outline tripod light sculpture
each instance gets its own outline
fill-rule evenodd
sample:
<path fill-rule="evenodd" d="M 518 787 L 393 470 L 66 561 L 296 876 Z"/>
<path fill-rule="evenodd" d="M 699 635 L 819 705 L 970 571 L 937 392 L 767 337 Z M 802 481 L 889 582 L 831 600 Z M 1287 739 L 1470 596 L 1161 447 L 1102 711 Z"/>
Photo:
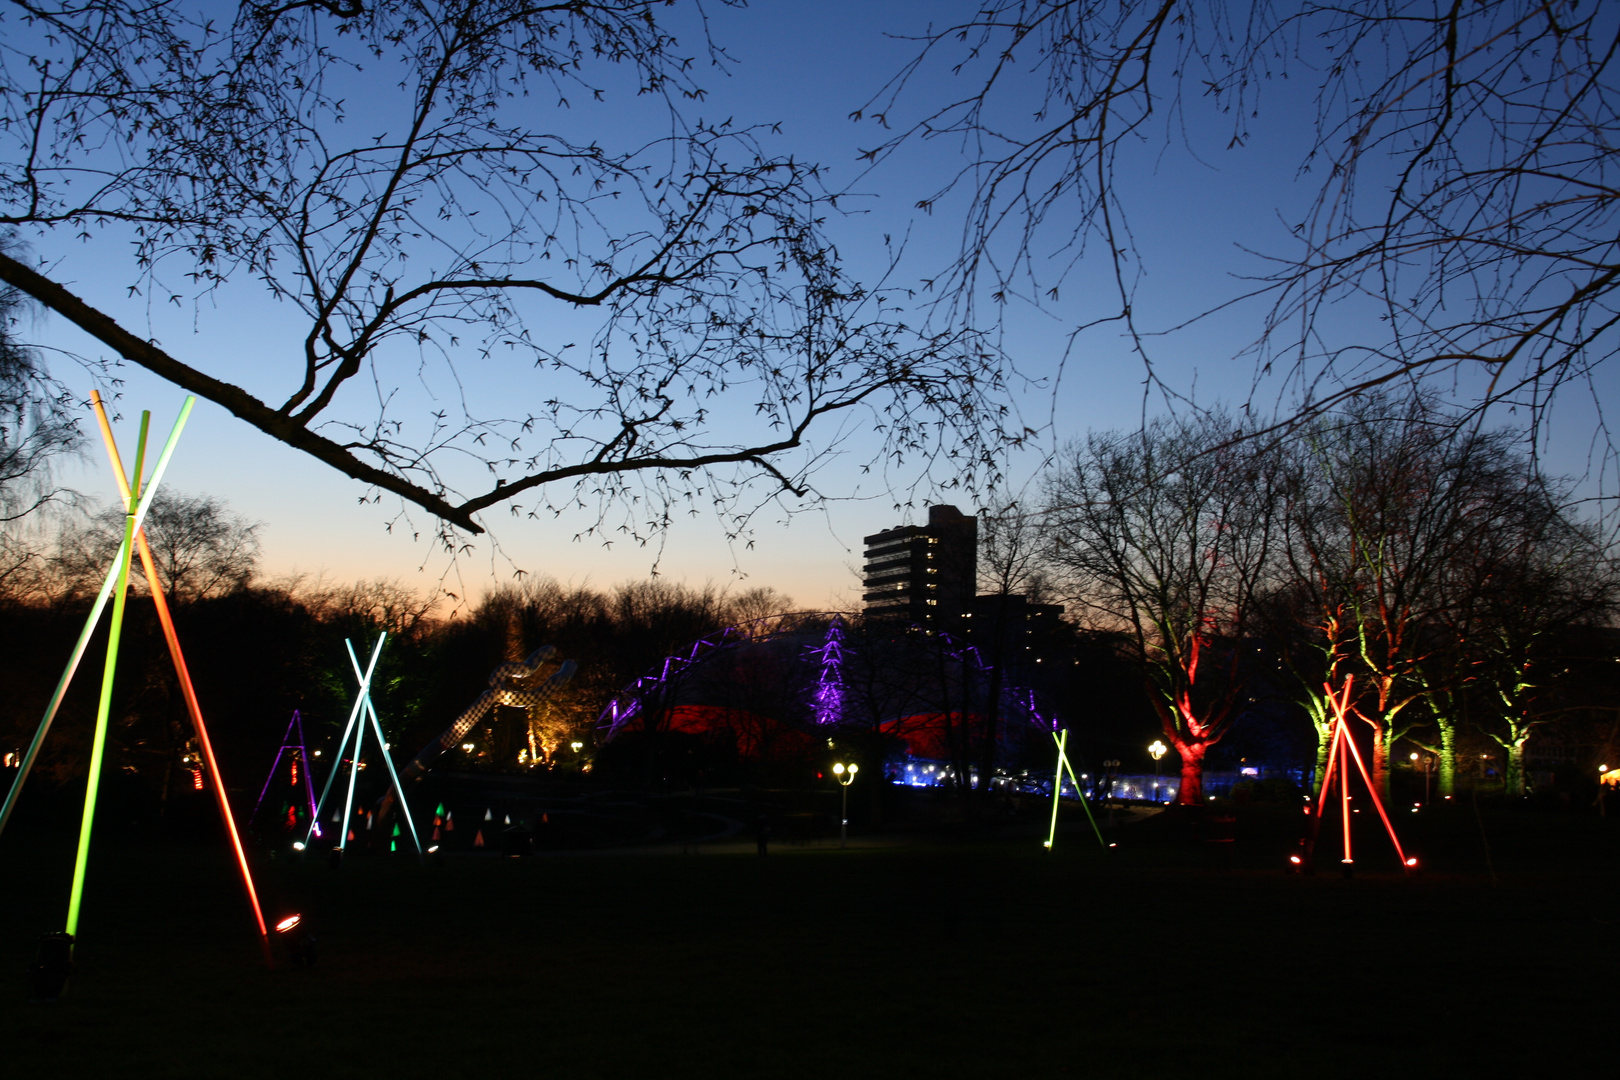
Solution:
<path fill-rule="evenodd" d="M 387 635 L 383 632 L 378 639 L 366 669 L 362 672 L 351 642 L 346 639 L 346 646 L 359 686 L 355 702 L 333 760 L 333 764 L 304 841 L 306 846 L 318 827 L 319 816 L 341 767 L 345 748 L 352 732 L 354 741 L 350 764 L 348 789 L 335 851 L 345 853 L 349 835 L 350 815 L 353 809 L 357 776 L 360 769 L 366 717 L 369 717 L 383 761 L 389 774 L 393 792 L 398 798 L 410 835 L 419 857 L 423 858 L 423 851 L 386 742 L 368 690 Z"/>
<path fill-rule="evenodd" d="M 109 598 L 114 602 L 110 626 L 67 918 L 66 947 L 70 954 L 76 938 L 101 771 L 103 767 L 117 659 L 133 558 L 138 553 L 190 717 L 195 729 L 203 762 L 214 779 L 213 789 L 257 924 L 266 963 L 270 961 L 267 929 L 205 723 L 142 525 L 196 398 L 187 396 L 150 478 L 142 485 L 150 413 L 142 412 L 133 475 L 126 475 L 100 393 L 92 391 L 91 402 L 125 509 L 124 537 L 62 676 L 0 812 L 0 831 L 6 824 Z"/>
<path fill-rule="evenodd" d="M 1053 803 L 1049 835 L 1043 846 L 1050 851 L 1054 845 L 1063 777 L 1066 770 L 1087 817 L 1101 846 L 1106 850 L 1109 845 L 1105 841 L 1089 808 L 1084 792 L 1075 776 L 1066 753 L 1067 727 L 1060 733 L 1051 733 L 1057 748 L 1057 761 L 1053 792 Z"/>
<path fill-rule="evenodd" d="M 299 787 L 302 771 L 302 789 L 309 819 L 316 820 L 316 807 L 313 792 L 313 778 L 311 770 L 311 761 L 302 727 L 300 710 L 294 710 L 275 760 L 267 777 L 249 820 L 250 830 L 257 820 L 284 759 L 289 762 L 289 787 Z M 296 826 L 290 821 L 285 826 L 290 829 Z"/>
<path fill-rule="evenodd" d="M 1353 873 L 1354 863 L 1352 851 L 1349 761 L 1353 759 L 1406 874 L 1417 872 L 1418 859 L 1404 851 L 1346 724 L 1354 678 L 1347 678 L 1341 693 L 1335 694 L 1328 685 L 1328 701 L 1333 714 L 1333 738 L 1309 834 L 1302 851 L 1289 857 L 1294 869 L 1310 870 L 1318 834 L 1331 789 L 1337 784 L 1342 818 L 1342 870 L 1347 877 Z"/>

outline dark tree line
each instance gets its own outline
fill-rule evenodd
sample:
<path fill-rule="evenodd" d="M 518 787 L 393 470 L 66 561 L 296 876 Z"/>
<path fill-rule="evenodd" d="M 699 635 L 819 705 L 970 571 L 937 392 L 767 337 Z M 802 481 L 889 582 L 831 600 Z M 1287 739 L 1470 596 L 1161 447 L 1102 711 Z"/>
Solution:
<path fill-rule="evenodd" d="M 501 707 L 467 737 L 473 748 L 447 765 L 533 771 L 580 758 L 567 749 L 576 740 L 596 749 L 598 715 L 611 697 L 634 678 L 718 625 L 783 610 L 788 601 L 765 588 L 735 594 L 648 581 L 602 590 L 531 580 L 493 593 L 468 609 L 453 614 L 395 582 L 264 581 L 257 573 L 255 529 L 213 498 L 170 495 L 148 521 L 160 574 L 175 574 L 167 595 L 219 760 L 234 795 L 251 800 L 268 770 L 294 710 L 300 711 L 311 749 L 333 749 L 354 700 L 356 682 L 343 642 L 351 640 L 363 663 L 379 633 L 389 634 L 370 689 L 396 760 L 403 762 L 440 733 L 483 692 L 492 669 L 545 643 L 579 664 L 579 675 L 545 706 L 531 711 Z M 105 565 L 95 562 L 109 540 L 106 520 L 92 516 L 61 536 L 40 586 L 0 595 L 0 673 L 10 690 L 0 708 L 0 747 L 18 752 L 30 741 L 91 603 Z M 134 801 L 160 814 L 192 785 L 192 730 L 152 604 L 138 573 L 122 639 L 107 764 Z M 36 764 L 34 785 L 80 784 L 85 772 L 106 631 L 101 627 Z"/>

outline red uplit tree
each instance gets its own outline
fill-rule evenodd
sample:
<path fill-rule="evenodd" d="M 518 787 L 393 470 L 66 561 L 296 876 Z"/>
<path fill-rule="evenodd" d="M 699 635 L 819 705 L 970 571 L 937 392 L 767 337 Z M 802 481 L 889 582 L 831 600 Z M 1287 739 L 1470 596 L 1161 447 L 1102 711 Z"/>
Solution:
<path fill-rule="evenodd" d="M 1045 495 L 1053 564 L 1081 616 L 1094 625 L 1125 630 L 1134 641 L 1164 733 L 1181 758 L 1180 804 L 1201 803 L 1204 758 L 1239 718 L 1247 703 L 1258 595 L 1280 536 L 1278 455 L 1254 441 L 1241 438 L 1245 428 L 1218 413 L 1196 418 L 1158 420 L 1136 433 L 1094 435 L 1070 447 L 1047 481 Z"/>

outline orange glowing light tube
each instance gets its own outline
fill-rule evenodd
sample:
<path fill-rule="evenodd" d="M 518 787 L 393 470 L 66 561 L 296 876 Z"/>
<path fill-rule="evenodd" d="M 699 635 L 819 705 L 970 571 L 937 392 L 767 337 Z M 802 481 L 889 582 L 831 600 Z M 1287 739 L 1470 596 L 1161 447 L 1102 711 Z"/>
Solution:
<path fill-rule="evenodd" d="M 136 545 L 159 619 L 208 770 L 214 777 L 213 790 L 237 860 L 258 928 L 266 958 L 269 963 L 268 931 L 222 778 L 189 672 L 143 528 L 135 537 Z M 130 499 L 130 488 L 99 392 L 92 389 L 91 400 L 121 495 L 127 505 Z"/>

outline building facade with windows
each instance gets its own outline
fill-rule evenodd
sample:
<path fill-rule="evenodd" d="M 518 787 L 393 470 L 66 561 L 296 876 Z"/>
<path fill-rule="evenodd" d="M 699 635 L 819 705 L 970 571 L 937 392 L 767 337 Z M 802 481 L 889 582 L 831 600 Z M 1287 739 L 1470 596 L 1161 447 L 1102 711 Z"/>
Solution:
<path fill-rule="evenodd" d="M 947 505 L 930 507 L 927 525 L 901 526 L 865 537 L 865 563 L 863 568 L 864 606 L 866 617 L 899 620 L 933 629 L 955 629 L 973 601 L 977 577 L 977 519 Z"/>

